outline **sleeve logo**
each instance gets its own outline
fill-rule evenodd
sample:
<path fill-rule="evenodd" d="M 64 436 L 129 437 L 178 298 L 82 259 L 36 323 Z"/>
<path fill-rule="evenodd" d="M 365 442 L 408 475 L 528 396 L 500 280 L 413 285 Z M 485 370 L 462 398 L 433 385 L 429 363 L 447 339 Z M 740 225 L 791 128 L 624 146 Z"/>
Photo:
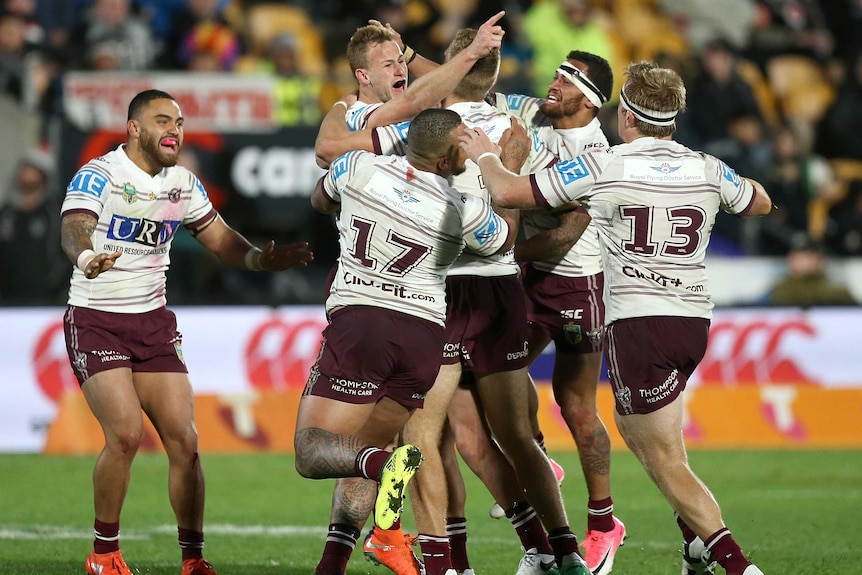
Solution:
<path fill-rule="evenodd" d="M 495 214 L 491 214 L 480 228 L 474 232 L 474 237 L 478 244 L 481 246 L 486 244 L 499 234 L 499 219 Z"/>
<path fill-rule="evenodd" d="M 80 192 L 96 197 L 100 197 L 108 182 L 107 176 L 93 170 L 86 169 L 82 169 L 74 176 L 67 188 L 67 193 L 74 192 Z"/>
<path fill-rule="evenodd" d="M 737 173 L 725 163 L 723 161 L 719 161 L 722 172 L 722 177 L 738 188 L 741 184 L 741 179 Z"/>
<path fill-rule="evenodd" d="M 584 163 L 582 158 L 576 158 L 575 159 L 559 162 L 553 165 L 553 169 L 557 171 L 564 185 L 568 184 L 588 176 L 590 174 L 589 170 Z"/>

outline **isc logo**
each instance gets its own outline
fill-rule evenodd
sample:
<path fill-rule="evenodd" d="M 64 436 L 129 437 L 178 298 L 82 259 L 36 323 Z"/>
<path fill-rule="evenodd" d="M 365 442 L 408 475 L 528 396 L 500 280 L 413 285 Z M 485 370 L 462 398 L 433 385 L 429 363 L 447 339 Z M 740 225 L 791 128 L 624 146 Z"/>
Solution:
<path fill-rule="evenodd" d="M 562 318 L 567 319 L 582 319 L 583 315 L 583 309 L 578 309 L 574 310 L 560 310 L 560 314 Z"/>
<path fill-rule="evenodd" d="M 113 240 L 140 244 L 154 247 L 165 244 L 174 234 L 180 225 L 179 221 L 168 220 L 160 222 L 139 218 L 132 218 L 114 214 L 107 230 L 107 238 Z"/>

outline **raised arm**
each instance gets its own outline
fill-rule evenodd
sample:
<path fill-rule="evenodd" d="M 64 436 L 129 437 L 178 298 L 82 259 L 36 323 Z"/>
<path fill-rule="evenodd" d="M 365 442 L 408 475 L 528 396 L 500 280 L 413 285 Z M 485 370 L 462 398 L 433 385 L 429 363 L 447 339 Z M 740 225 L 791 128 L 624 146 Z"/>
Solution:
<path fill-rule="evenodd" d="M 410 84 L 407 90 L 388 101 L 370 116 L 367 127 L 368 129 L 411 119 L 422 110 L 438 106 L 443 99 L 451 93 L 461 80 L 470 70 L 476 61 L 489 54 L 492 49 L 500 48 L 505 31 L 495 23 L 505 15 L 505 11 L 501 11 L 481 25 L 472 43 L 449 61 L 419 78 Z"/>
<path fill-rule="evenodd" d="M 340 204 L 332 201 L 324 191 L 324 181 L 327 175 L 323 175 L 317 182 L 311 196 L 311 203 L 313 208 L 317 211 L 326 214 L 331 214 L 337 212 L 340 207 Z"/>
<path fill-rule="evenodd" d="M 520 225 L 520 210 L 503 208 L 492 201 L 491 205 L 494 212 L 508 225 L 508 233 L 506 241 L 502 247 L 495 253 L 499 254 L 503 254 L 512 249 L 516 242 Z"/>
<path fill-rule="evenodd" d="M 345 121 L 345 112 L 356 99 L 354 95 L 349 95 L 334 104 L 326 115 L 321 123 L 315 142 L 315 148 L 316 162 L 321 168 L 328 169 L 331 162 L 347 151 L 359 149 L 373 152 L 372 130 L 350 131 Z"/>

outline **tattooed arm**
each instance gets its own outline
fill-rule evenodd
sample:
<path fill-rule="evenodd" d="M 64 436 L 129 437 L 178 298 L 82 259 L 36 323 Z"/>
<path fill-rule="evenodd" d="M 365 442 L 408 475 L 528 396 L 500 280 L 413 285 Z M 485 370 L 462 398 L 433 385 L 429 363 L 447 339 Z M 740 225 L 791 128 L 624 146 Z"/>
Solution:
<path fill-rule="evenodd" d="M 110 269 L 123 252 L 118 251 L 111 254 L 94 252 L 91 238 L 98 220 L 91 214 L 78 212 L 64 216 L 61 225 L 61 247 L 72 263 L 82 270 L 88 279 L 94 279 L 101 273 Z"/>
<path fill-rule="evenodd" d="M 579 239 L 591 221 L 591 217 L 585 213 L 573 210 L 562 214 L 560 224 L 557 228 L 543 231 L 525 240 L 517 242 L 515 246 L 515 259 L 519 262 L 539 261 L 559 258 L 565 255 Z"/>

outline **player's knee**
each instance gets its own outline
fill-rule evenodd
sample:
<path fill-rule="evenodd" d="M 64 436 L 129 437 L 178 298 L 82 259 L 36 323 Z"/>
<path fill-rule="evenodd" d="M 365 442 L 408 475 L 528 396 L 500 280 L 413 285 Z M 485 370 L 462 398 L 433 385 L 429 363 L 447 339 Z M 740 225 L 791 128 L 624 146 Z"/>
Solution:
<path fill-rule="evenodd" d="M 295 441 L 294 447 L 295 455 L 295 468 L 298 474 L 304 478 L 315 479 L 323 478 L 322 476 L 318 473 L 314 464 L 314 459 L 308 451 L 307 445 L 300 441 Z"/>
<path fill-rule="evenodd" d="M 130 457 L 134 456 L 139 448 L 142 438 L 142 430 L 139 428 L 127 428 L 115 434 L 108 436 L 107 443 L 107 447 L 124 455 Z"/>
<path fill-rule="evenodd" d="M 316 479 L 320 478 L 316 472 L 313 464 L 310 458 L 304 455 L 300 451 L 296 450 L 295 467 L 300 476 L 311 479 Z"/>

